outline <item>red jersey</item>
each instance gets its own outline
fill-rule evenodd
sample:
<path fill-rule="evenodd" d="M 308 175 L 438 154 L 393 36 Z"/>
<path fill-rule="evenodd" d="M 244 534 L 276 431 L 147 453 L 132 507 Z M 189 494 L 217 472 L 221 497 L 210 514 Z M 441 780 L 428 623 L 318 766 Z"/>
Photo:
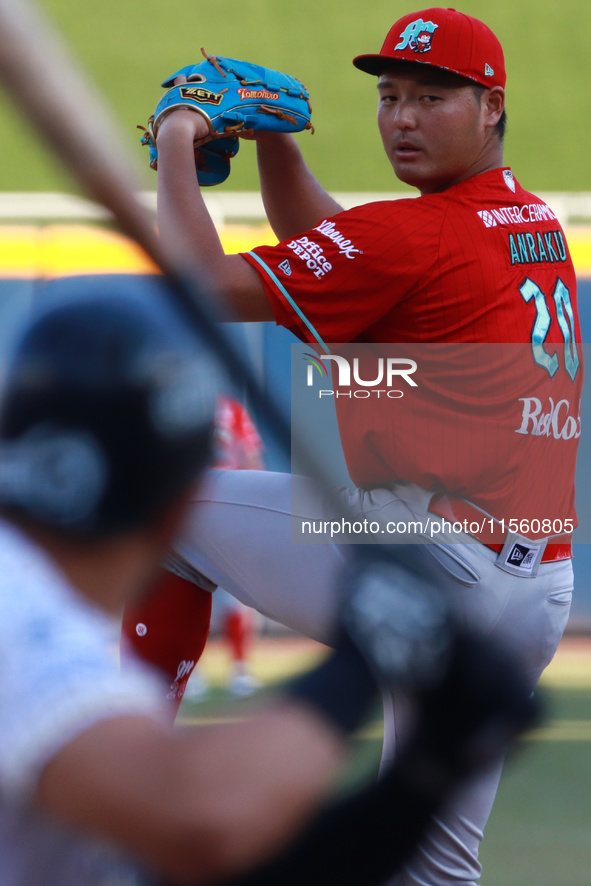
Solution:
<path fill-rule="evenodd" d="M 321 221 L 314 229 L 274 246 L 264 246 L 244 255 L 260 275 L 277 320 L 303 340 L 333 351 L 330 343 L 399 343 L 383 352 L 416 360 L 417 388 L 390 402 L 374 397 L 337 396 L 336 405 L 343 447 L 352 479 L 360 486 L 375 486 L 404 481 L 465 497 L 499 518 L 574 518 L 574 482 L 582 377 L 580 338 L 576 302 L 576 279 L 564 232 L 551 208 L 518 185 L 509 169 L 497 169 L 474 177 L 440 193 L 415 198 L 366 204 Z M 373 378 L 371 367 L 362 378 Z M 359 358 L 367 365 L 367 353 Z"/>

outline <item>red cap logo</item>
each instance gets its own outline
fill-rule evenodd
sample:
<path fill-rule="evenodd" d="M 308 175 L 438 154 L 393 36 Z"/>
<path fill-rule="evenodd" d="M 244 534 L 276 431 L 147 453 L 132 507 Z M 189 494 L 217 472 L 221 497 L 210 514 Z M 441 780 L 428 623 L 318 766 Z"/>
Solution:
<path fill-rule="evenodd" d="M 438 27 L 438 25 L 430 21 L 426 22 L 420 18 L 408 24 L 400 36 L 400 42 L 395 47 L 395 51 L 410 48 L 413 52 L 422 53 L 429 51 L 431 47 L 432 36 Z"/>
<path fill-rule="evenodd" d="M 481 21 L 452 9 L 432 8 L 407 15 L 394 24 L 387 36 L 379 54 L 364 55 L 354 58 L 355 66 L 368 73 L 379 75 L 390 64 L 397 61 L 417 62 L 450 71 L 488 87 L 505 86 L 506 78 L 503 50 L 499 41 L 492 31 Z"/>

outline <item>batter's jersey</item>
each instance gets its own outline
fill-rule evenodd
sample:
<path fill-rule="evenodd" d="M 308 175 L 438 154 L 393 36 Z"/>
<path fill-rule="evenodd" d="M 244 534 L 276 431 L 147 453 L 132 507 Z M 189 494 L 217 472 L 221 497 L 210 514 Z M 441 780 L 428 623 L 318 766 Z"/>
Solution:
<path fill-rule="evenodd" d="M 470 178 L 440 194 L 367 204 L 324 219 L 313 229 L 273 246 L 262 246 L 243 256 L 259 273 L 277 321 L 305 341 L 316 344 L 320 356 L 328 351 L 346 357 L 352 369 L 358 352 L 357 378 L 367 383 L 343 387 L 335 372 L 332 381 L 344 452 L 352 479 L 358 486 L 375 486 L 404 481 L 468 498 L 493 515 L 505 519 L 553 519 L 555 529 L 566 519 L 574 519 L 574 471 L 580 427 L 582 360 L 576 301 L 576 279 L 564 232 L 550 206 L 521 188 L 507 167 Z M 371 388 L 366 381 L 379 377 L 380 355 L 386 367 L 388 359 L 414 359 L 416 389 L 401 383 L 402 397 L 390 399 L 386 384 Z"/>
<path fill-rule="evenodd" d="M 154 878 L 116 848 L 44 815 L 32 801 L 41 772 L 54 755 L 81 733 L 99 722 L 115 717 L 132 715 L 153 716 L 164 722 L 161 700 L 165 696 L 159 679 L 138 666 L 121 673 L 115 643 L 119 626 L 67 584 L 63 576 L 44 552 L 15 529 L 0 520 L 0 660 L 2 664 L 0 699 L 0 882 L 5 886 L 153 886 Z"/>

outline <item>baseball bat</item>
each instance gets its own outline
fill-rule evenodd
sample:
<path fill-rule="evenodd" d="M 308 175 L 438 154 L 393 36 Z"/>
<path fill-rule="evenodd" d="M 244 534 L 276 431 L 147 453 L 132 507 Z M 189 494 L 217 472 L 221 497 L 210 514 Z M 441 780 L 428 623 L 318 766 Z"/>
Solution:
<path fill-rule="evenodd" d="M 174 284 L 172 291 L 177 302 L 208 348 L 216 354 L 232 379 L 244 387 L 257 417 L 265 423 L 284 452 L 295 451 L 304 470 L 322 484 L 322 474 L 308 450 L 292 437 L 289 421 L 278 403 L 262 388 L 251 367 L 238 352 L 203 293 L 202 278 L 195 266 L 183 265 L 158 236 L 151 216 L 136 196 L 142 188 L 135 161 L 110 110 L 58 32 L 41 11 L 28 0 L 0 0 L 0 79 L 10 97 L 84 191 L 112 214 L 122 232 L 137 242 L 151 259 Z"/>

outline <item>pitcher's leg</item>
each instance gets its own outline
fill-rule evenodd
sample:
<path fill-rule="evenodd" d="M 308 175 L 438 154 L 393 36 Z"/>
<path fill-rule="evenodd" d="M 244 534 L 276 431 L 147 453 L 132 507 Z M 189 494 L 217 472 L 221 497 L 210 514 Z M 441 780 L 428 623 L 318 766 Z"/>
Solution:
<path fill-rule="evenodd" d="M 335 544 L 295 544 L 291 533 L 295 519 L 319 520 L 324 516 L 323 501 L 314 484 L 306 478 L 265 471 L 211 471 L 198 493 L 191 511 L 174 548 L 187 562 L 247 605 L 302 634 L 325 643 L 330 643 L 339 603 L 339 576 L 344 564 L 343 556 Z M 291 513 L 294 497 L 305 506 L 298 518 Z M 297 497 L 293 493 L 293 484 L 297 484 Z"/>
<path fill-rule="evenodd" d="M 496 794 L 504 762 L 500 759 L 498 764 L 465 788 L 446 809 L 442 815 L 435 818 L 417 853 L 400 874 L 390 880 L 387 886 L 475 886 L 481 874 L 481 866 L 478 860 L 478 853 L 483 834 Z"/>
<path fill-rule="evenodd" d="M 457 560 L 462 559 L 480 579 L 472 586 L 453 588 L 453 575 L 447 567 L 441 574 L 442 583 L 455 598 L 459 612 L 466 620 L 507 643 L 520 653 L 533 690 L 544 669 L 553 657 L 567 622 L 572 585 L 572 569 L 570 561 L 543 564 L 536 579 L 526 579 L 506 574 L 496 566 L 494 554 L 479 546 L 460 546 L 452 552 Z M 504 761 L 500 758 L 496 767 L 468 784 L 442 814 L 437 818 L 415 857 L 402 873 L 391 881 L 388 886 L 473 886 L 480 876 L 479 849 L 485 827 L 493 805 Z M 385 754 L 392 755 L 394 745 L 403 738 L 408 712 L 403 700 L 396 697 L 391 705 L 394 712 L 394 725 L 386 729 Z"/>

